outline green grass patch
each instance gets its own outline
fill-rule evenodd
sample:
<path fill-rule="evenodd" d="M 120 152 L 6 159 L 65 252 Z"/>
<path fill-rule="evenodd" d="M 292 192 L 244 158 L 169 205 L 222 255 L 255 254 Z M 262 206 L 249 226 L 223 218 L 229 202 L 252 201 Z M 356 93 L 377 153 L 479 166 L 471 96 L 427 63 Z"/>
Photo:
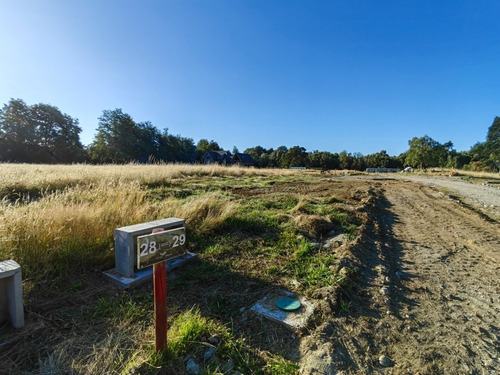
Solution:
<path fill-rule="evenodd" d="M 299 364 L 284 359 L 279 357 L 273 357 L 266 366 L 266 372 L 273 375 L 297 375 L 299 372 Z"/>
<path fill-rule="evenodd" d="M 91 309 L 92 311 L 91 316 L 94 321 L 103 319 L 115 321 L 144 321 L 151 320 L 153 316 L 153 312 L 151 311 L 153 300 L 153 296 L 151 293 L 141 294 L 136 294 L 132 295 L 126 292 L 122 292 L 118 297 L 100 297 Z"/>
<path fill-rule="evenodd" d="M 228 328 L 214 320 L 203 316 L 198 308 L 194 307 L 175 317 L 167 334 L 168 340 L 165 352 L 151 354 L 150 362 L 152 366 L 167 368 L 184 363 L 184 358 L 190 356 L 200 365 L 202 374 L 218 374 L 222 373 L 228 362 L 232 363 L 233 372 L 237 370 L 243 373 L 259 373 L 256 361 L 247 349 L 244 340 L 235 337 Z M 215 349 L 213 359 L 208 363 L 204 363 L 203 356 L 210 347 Z"/>

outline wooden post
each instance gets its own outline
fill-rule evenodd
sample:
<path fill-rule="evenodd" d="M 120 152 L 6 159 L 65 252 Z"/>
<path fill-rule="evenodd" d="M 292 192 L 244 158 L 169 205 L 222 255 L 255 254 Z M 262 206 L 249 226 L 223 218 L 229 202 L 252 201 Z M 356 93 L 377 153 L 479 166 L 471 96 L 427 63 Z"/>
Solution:
<path fill-rule="evenodd" d="M 163 351 L 166 345 L 167 339 L 167 309 L 166 276 L 166 261 L 153 265 L 154 306 L 155 318 L 156 352 Z"/>
<path fill-rule="evenodd" d="M 166 261 L 161 262 L 153 265 L 153 277 L 154 299 L 155 327 L 155 346 L 156 352 L 164 351 L 167 341 L 167 284 Z M 161 232 L 164 230 L 160 228 L 153 230 L 153 233 Z"/>

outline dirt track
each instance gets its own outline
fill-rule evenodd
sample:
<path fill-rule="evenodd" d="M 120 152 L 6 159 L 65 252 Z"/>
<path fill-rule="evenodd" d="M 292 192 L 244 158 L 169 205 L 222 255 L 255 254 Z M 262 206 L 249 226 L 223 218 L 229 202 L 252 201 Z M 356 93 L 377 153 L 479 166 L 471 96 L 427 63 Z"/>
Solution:
<path fill-rule="evenodd" d="M 360 269 L 357 285 L 347 292 L 345 297 L 350 301 L 349 313 L 335 319 L 324 329 L 315 348 L 330 347 L 328 358 L 318 349 L 324 363 L 331 363 L 318 373 L 365 374 L 500 374 L 500 226 L 498 222 L 434 189 L 408 181 L 382 180 L 375 182 L 376 200 L 370 211 L 365 233 L 353 251 L 353 256 Z M 378 361 L 382 354 L 390 358 L 390 366 L 384 367 Z M 308 370 L 302 373 L 316 373 Z"/>

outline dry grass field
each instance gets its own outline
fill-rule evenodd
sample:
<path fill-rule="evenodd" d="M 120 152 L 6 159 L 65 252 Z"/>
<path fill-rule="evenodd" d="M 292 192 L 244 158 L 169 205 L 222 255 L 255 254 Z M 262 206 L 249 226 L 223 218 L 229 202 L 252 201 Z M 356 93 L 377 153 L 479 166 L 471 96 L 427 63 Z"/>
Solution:
<path fill-rule="evenodd" d="M 333 230 L 346 233 L 354 240 L 361 220 L 356 210 L 363 205 L 349 187 L 327 181 L 314 171 L 265 170 L 232 167 L 171 165 L 71 166 L 2 164 L 0 170 L 3 177 L 0 183 L 0 259 L 14 259 L 22 266 L 27 328 L 19 332 L 12 331 L 6 324 L 0 327 L 0 370 L 15 373 L 79 373 L 92 374 L 163 373 L 181 374 L 185 372 L 184 358 L 189 355 L 200 361 L 214 336 L 218 342 L 215 360 L 209 363 L 200 362 L 206 374 L 228 373 L 229 368 L 245 373 L 295 374 L 298 370 L 298 337 L 271 323 L 246 317 L 245 310 L 268 291 L 281 286 L 309 296 L 320 287 L 341 285 L 344 279 L 337 274 L 339 259 L 334 252 L 317 249 L 311 241 L 320 241 Z M 119 227 L 169 217 L 186 219 L 188 234 L 188 250 L 199 254 L 199 261 L 169 276 L 168 292 L 169 316 L 168 350 L 160 355 L 154 353 L 152 288 L 150 284 L 127 292 L 117 290 L 101 273 L 114 267 L 113 230 Z"/>

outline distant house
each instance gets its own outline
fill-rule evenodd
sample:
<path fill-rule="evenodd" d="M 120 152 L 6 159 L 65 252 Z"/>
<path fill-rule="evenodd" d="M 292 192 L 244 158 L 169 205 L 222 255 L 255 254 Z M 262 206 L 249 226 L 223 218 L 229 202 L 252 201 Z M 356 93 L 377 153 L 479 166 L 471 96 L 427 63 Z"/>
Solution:
<path fill-rule="evenodd" d="M 211 164 L 230 165 L 235 164 L 245 166 L 251 166 L 255 164 L 254 159 L 250 155 L 242 153 L 237 153 L 231 157 L 231 154 L 226 151 L 207 151 L 203 156 L 201 160 L 202 164 Z"/>
<path fill-rule="evenodd" d="M 232 158 L 232 163 L 234 164 L 238 164 L 244 166 L 252 166 L 256 163 L 255 162 L 251 155 L 242 153 L 235 153 Z"/>
<path fill-rule="evenodd" d="M 203 155 L 202 159 L 202 163 L 205 164 L 217 164 L 228 165 L 232 164 L 232 159 L 230 155 L 225 151 L 208 151 Z"/>

